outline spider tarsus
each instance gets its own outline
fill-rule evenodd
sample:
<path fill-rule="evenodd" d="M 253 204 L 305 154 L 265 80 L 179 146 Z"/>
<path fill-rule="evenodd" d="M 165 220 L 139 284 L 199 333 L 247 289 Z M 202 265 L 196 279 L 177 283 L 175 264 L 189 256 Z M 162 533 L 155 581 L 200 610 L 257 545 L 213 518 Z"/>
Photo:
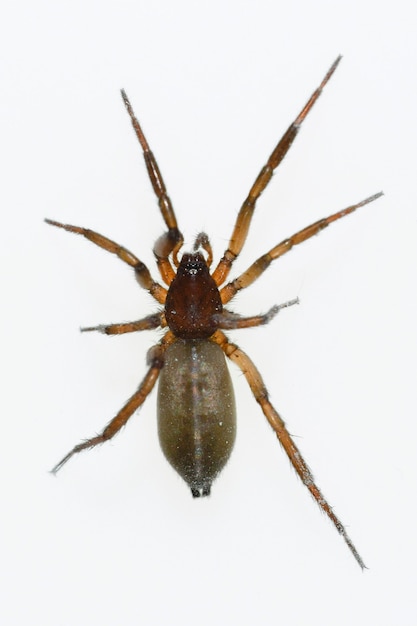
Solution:
<path fill-rule="evenodd" d="M 80 327 L 80 332 L 91 332 L 95 331 L 99 332 L 103 334 L 106 334 L 106 325 L 97 325 L 99 326 L 91 327 Z"/>
<path fill-rule="evenodd" d="M 359 206 L 367 204 L 379 198 L 384 195 L 384 192 L 382 191 L 379 192 L 369 197 L 362 202 Z"/>
<path fill-rule="evenodd" d="M 337 67 L 342 59 L 342 55 L 340 53 L 329 70 L 323 82 L 327 82 L 328 80 L 334 72 Z"/>
<path fill-rule="evenodd" d="M 48 218 L 45 218 L 44 221 L 49 225 L 56 226 L 54 227 L 62 228 L 66 230 L 68 230 L 68 225 L 62 223 L 55 220 L 52 220 Z"/>
<path fill-rule="evenodd" d="M 151 152 L 148 144 L 139 122 L 134 113 L 132 106 L 124 89 L 121 89 L 121 95 L 127 111 L 129 115 L 134 129 L 140 144 L 145 154 Z"/>
<path fill-rule="evenodd" d="M 50 474 L 56 476 L 57 474 L 60 470 L 73 455 L 73 451 L 72 451 L 68 454 L 58 463 L 50 470 Z"/>
<path fill-rule="evenodd" d="M 353 555 L 355 559 L 363 571 L 366 569 L 368 569 L 358 552 L 349 536 L 347 534 L 344 528 L 343 527 L 343 531 L 339 531 L 342 535 L 346 543 Z"/>
<path fill-rule="evenodd" d="M 337 67 L 342 59 L 342 55 L 339 55 L 333 63 L 329 69 L 317 90 L 319 92 L 321 92 L 330 79 L 334 73 Z"/>
<path fill-rule="evenodd" d="M 263 315 L 263 319 L 265 324 L 270 322 L 279 312 L 280 310 L 291 306 L 300 303 L 298 296 L 297 298 L 295 298 L 278 305 L 274 305 L 267 313 Z"/>
<path fill-rule="evenodd" d="M 51 473 L 55 475 L 74 455 L 84 450 L 92 448 L 98 444 L 102 443 L 107 439 L 102 435 L 98 435 L 90 439 L 86 440 L 78 444 L 56 465 L 52 468 Z"/>
<path fill-rule="evenodd" d="M 324 221 L 323 228 L 327 227 L 333 220 L 341 218 L 374 201 L 375 201 L 385 194 L 381 191 L 368 197 L 361 201 L 342 210 L 336 214 L 330 216 Z"/>
<path fill-rule="evenodd" d="M 286 308 L 300 303 L 300 301 L 298 297 L 295 298 L 290 300 L 289 300 L 279 305 L 274 305 L 276 306 L 272 308 L 277 310 L 275 311 L 277 312 L 284 308 Z"/>

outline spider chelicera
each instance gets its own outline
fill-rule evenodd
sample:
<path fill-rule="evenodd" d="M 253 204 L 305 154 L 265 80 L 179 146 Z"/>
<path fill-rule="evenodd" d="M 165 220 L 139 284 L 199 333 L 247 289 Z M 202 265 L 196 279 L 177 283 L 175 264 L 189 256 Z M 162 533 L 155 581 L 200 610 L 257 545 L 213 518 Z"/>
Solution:
<path fill-rule="evenodd" d="M 340 61 L 338 57 L 300 113 L 286 131 L 261 170 L 240 210 L 228 247 L 215 269 L 210 273 L 213 257 L 208 235 L 202 233 L 197 236 L 192 251 L 178 256 L 184 241 L 159 168 L 125 92 L 120 92 L 142 149 L 147 169 L 167 230 L 155 243 L 153 250 L 161 278 L 168 287 L 164 287 L 153 279 L 147 267 L 127 249 L 92 230 L 47 219 L 46 223 L 83 236 L 102 248 L 114 254 L 133 269 L 139 285 L 148 291 L 162 307 L 158 312 L 136 321 L 85 328 L 82 331 L 97 331 L 110 335 L 160 328 L 167 329 L 160 342 L 149 350 L 147 358 L 149 369 L 137 390 L 100 434 L 75 446 L 52 470 L 54 474 L 75 454 L 109 440 L 124 426 L 135 411 L 143 404 L 159 377 L 158 404 L 158 424 L 160 444 L 168 461 L 189 485 L 194 497 L 209 495 L 212 482 L 227 462 L 233 447 L 236 428 L 235 401 L 225 355 L 240 368 L 265 416 L 275 432 L 293 467 L 319 506 L 331 520 L 361 567 L 365 565 L 345 529 L 315 483 L 313 476 L 280 416 L 270 402 L 262 377 L 248 356 L 225 336 L 224 330 L 252 327 L 268 323 L 281 309 L 298 302 L 294 300 L 273 307 L 267 314 L 243 317 L 224 308 L 239 291 L 248 287 L 277 259 L 330 224 L 380 197 L 379 193 L 316 222 L 284 240 L 258 259 L 237 278 L 224 284 L 235 260 L 243 248 L 257 201 L 292 144 L 302 123 L 315 103 Z"/>

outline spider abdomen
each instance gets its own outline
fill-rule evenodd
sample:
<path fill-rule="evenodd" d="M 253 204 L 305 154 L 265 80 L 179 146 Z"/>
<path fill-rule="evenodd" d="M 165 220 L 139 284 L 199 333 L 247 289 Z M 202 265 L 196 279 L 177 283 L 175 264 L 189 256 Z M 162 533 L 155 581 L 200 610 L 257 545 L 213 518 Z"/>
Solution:
<path fill-rule="evenodd" d="M 167 348 L 159 382 L 158 395 L 158 428 L 160 445 L 168 461 L 187 483 L 195 497 L 209 494 L 212 482 L 225 465 L 230 455 L 234 444 L 236 431 L 236 417 L 234 393 L 224 354 L 220 346 L 208 340 L 186 340 L 178 339 Z"/>

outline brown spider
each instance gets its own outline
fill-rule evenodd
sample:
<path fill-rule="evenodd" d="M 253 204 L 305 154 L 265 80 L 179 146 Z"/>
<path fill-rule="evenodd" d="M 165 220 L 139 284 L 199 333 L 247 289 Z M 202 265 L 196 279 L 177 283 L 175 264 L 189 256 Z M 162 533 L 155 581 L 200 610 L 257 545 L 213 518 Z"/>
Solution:
<path fill-rule="evenodd" d="M 163 308 L 159 312 L 132 322 L 83 328 L 82 331 L 97 331 L 110 335 L 160 328 L 168 328 L 162 340 L 149 350 L 147 358 L 149 369 L 138 389 L 100 434 L 75 446 L 53 469 L 54 474 L 75 454 L 112 438 L 144 402 L 159 377 L 158 406 L 159 439 L 166 458 L 188 484 L 194 497 L 209 495 L 212 482 L 228 460 L 234 444 L 236 425 L 234 394 L 224 355 L 237 364 L 243 373 L 255 397 L 295 470 L 320 507 L 328 516 L 344 539 L 362 569 L 365 565 L 343 526 L 315 483 L 311 472 L 289 433 L 283 420 L 268 399 L 268 393 L 259 372 L 248 356 L 236 345 L 228 340 L 223 330 L 252 327 L 267 323 L 283 308 L 299 301 L 295 300 L 273 307 L 267 314 L 244 317 L 232 313 L 224 307 L 238 292 L 252 284 L 273 261 L 335 221 L 380 197 L 379 193 L 316 222 L 284 240 L 258 259 L 241 275 L 224 285 L 233 263 L 243 248 L 257 201 L 292 144 L 302 123 L 320 95 L 340 61 L 338 57 L 304 107 L 280 140 L 259 174 L 240 210 L 228 247 L 215 269 L 210 275 L 213 256 L 208 236 L 204 233 L 197 235 L 192 252 L 178 256 L 183 240 L 161 173 L 125 92 L 122 97 L 143 152 L 147 169 L 167 230 L 156 242 L 153 250 L 161 277 L 168 288 L 163 287 L 153 279 L 147 267 L 130 251 L 111 240 L 89 229 L 60 223 L 47 219 L 47 223 L 83 236 L 102 248 L 114 254 L 133 269 L 140 286 L 148 291 Z"/>

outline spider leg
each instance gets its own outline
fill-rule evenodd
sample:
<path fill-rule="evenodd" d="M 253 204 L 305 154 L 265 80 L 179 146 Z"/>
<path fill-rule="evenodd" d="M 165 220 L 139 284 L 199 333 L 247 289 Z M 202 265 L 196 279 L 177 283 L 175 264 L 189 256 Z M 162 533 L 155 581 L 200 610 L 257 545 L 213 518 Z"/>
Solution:
<path fill-rule="evenodd" d="M 175 275 L 168 258 L 172 252 L 175 265 L 178 266 L 177 254 L 183 243 L 183 236 L 179 229 L 173 207 L 156 160 L 149 146 L 138 120 L 135 115 L 132 107 L 125 91 L 121 89 L 121 94 L 135 132 L 143 151 L 143 154 L 149 177 L 154 191 L 157 197 L 159 207 L 165 222 L 168 228 L 168 232 L 161 236 L 154 245 L 154 252 L 161 275 L 166 283 L 170 284 Z"/>
<path fill-rule="evenodd" d="M 108 251 L 116 256 L 134 269 L 136 278 L 141 287 L 145 288 L 161 305 L 165 302 L 167 290 L 153 280 L 147 266 L 128 250 L 120 245 L 98 233 L 89 229 L 77 226 L 65 224 L 49 219 L 45 219 L 46 223 L 76 234 L 80 234 L 98 246 Z"/>
<path fill-rule="evenodd" d="M 266 324 L 270 322 L 281 309 L 286 308 L 295 304 L 299 304 L 299 299 L 297 298 L 278 305 L 274 305 L 267 313 L 254 316 L 246 317 L 234 313 L 224 308 L 221 314 L 214 314 L 213 318 L 220 329 L 239 329 L 252 327 Z"/>
<path fill-rule="evenodd" d="M 314 92 L 302 110 L 286 131 L 271 154 L 267 162 L 261 170 L 239 212 L 228 247 L 212 275 L 217 285 L 221 285 L 226 279 L 234 261 L 241 251 L 245 242 L 258 198 L 271 180 L 274 171 L 285 157 L 297 134 L 302 123 L 321 94 L 323 89 L 335 71 L 341 59 L 340 55 L 333 64 L 318 87 Z"/>
<path fill-rule="evenodd" d="M 81 332 L 86 332 L 97 331 L 109 335 L 122 334 L 139 331 L 155 329 L 161 326 L 166 327 L 165 315 L 161 312 L 159 313 L 153 314 L 139 320 L 131 322 L 111 324 L 108 325 L 104 324 L 92 327 L 86 327 L 80 328 Z"/>
<path fill-rule="evenodd" d="M 148 363 L 150 367 L 148 371 L 137 390 L 113 419 L 109 423 L 104 429 L 102 433 L 83 442 L 75 446 L 51 471 L 55 475 L 71 457 L 80 452 L 86 449 L 90 449 L 113 438 L 126 423 L 133 414 L 145 401 L 147 397 L 152 390 L 158 378 L 160 371 L 163 366 L 163 355 L 168 344 L 172 339 L 171 333 L 167 333 L 161 343 L 151 348 L 148 354 Z"/>
<path fill-rule="evenodd" d="M 363 570 L 366 566 L 347 533 L 345 528 L 332 509 L 315 483 L 313 476 L 287 429 L 283 420 L 269 401 L 267 390 L 260 374 L 250 358 L 237 346 L 229 341 L 220 330 L 211 338 L 219 344 L 228 358 L 237 364 L 245 376 L 255 398 L 260 405 L 265 416 L 275 432 L 291 463 L 298 475 L 313 497 L 322 511 L 327 515 L 343 538 L 358 563 Z"/>
<path fill-rule="evenodd" d="M 193 246 L 194 253 L 195 251 L 196 253 L 201 246 L 207 254 L 206 264 L 210 269 L 213 259 L 213 254 L 211 244 L 209 238 L 207 234 L 201 231 L 197 236 Z"/>
<path fill-rule="evenodd" d="M 268 268 L 272 261 L 280 257 L 292 249 L 292 247 L 305 241 L 322 230 L 330 224 L 337 220 L 342 218 L 359 208 L 375 200 L 383 195 L 382 191 L 356 204 L 350 206 L 340 211 L 325 218 L 321 219 L 296 233 L 289 238 L 284 240 L 265 254 L 256 260 L 248 269 L 235 279 L 226 285 L 220 290 L 222 302 L 224 304 L 230 301 L 235 295 L 239 291 L 249 286 Z"/>

